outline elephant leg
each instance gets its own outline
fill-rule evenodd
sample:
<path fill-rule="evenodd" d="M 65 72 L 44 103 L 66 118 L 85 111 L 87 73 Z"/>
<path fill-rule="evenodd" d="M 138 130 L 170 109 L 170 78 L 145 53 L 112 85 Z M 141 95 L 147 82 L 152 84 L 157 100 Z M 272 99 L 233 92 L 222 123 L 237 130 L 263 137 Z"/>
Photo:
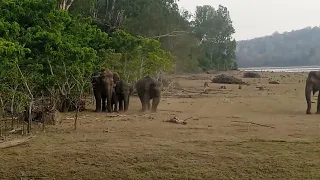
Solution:
<path fill-rule="evenodd" d="M 102 111 L 105 112 L 106 110 L 106 96 L 104 95 L 103 94 L 101 100 L 102 98 Z"/>
<path fill-rule="evenodd" d="M 312 83 L 306 83 L 305 90 L 305 96 L 307 104 L 307 107 L 306 114 L 311 114 L 311 95 L 312 87 Z"/>
<path fill-rule="evenodd" d="M 150 110 L 151 107 L 150 100 L 148 100 L 147 105 L 148 110 Z"/>
<path fill-rule="evenodd" d="M 147 107 L 148 101 L 150 101 L 148 94 L 144 94 L 140 99 L 142 104 L 142 108 L 141 111 L 144 112 L 146 111 Z"/>
<path fill-rule="evenodd" d="M 317 105 L 317 110 L 316 114 L 320 114 L 320 90 L 318 94 Z"/>
<path fill-rule="evenodd" d="M 112 102 L 113 110 L 114 112 L 118 112 L 118 107 L 117 109 L 118 103 L 118 99 L 115 93 L 113 91 L 112 96 Z"/>
<path fill-rule="evenodd" d="M 141 112 L 143 108 L 143 95 L 138 92 L 138 96 L 141 103 L 141 104 L 142 107 Z"/>
<path fill-rule="evenodd" d="M 119 111 L 123 111 L 124 109 L 124 105 L 123 98 L 122 97 L 118 98 L 120 99 L 119 104 Z"/>
<path fill-rule="evenodd" d="M 127 100 L 127 105 L 129 108 L 130 96 L 131 95 L 128 95 Z"/>
<path fill-rule="evenodd" d="M 102 97 L 101 99 L 101 94 L 95 91 L 94 90 L 94 94 L 96 103 L 96 110 L 94 111 L 99 112 L 101 112 L 101 103 Z"/>
<path fill-rule="evenodd" d="M 125 95 L 123 100 L 124 104 L 124 111 L 127 111 L 129 106 L 129 96 L 127 95 Z"/>
<path fill-rule="evenodd" d="M 157 111 L 157 108 L 160 102 L 160 97 L 154 97 L 152 103 L 152 110 L 150 111 L 155 112 Z"/>

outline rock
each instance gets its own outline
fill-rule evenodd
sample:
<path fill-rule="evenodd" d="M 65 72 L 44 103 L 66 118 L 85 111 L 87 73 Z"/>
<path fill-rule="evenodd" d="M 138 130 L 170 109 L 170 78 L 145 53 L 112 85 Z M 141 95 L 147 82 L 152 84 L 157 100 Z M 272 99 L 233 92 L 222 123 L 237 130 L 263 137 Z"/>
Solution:
<path fill-rule="evenodd" d="M 269 84 L 281 84 L 277 81 L 269 81 Z"/>

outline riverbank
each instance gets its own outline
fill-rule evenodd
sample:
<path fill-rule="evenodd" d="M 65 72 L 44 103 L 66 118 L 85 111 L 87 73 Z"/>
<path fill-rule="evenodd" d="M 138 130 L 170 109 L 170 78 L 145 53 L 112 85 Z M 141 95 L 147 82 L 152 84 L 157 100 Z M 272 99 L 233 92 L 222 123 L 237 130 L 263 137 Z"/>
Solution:
<path fill-rule="evenodd" d="M 139 113 L 140 103 L 136 96 L 132 98 L 128 112 L 113 116 L 109 114 L 92 112 L 93 106 L 87 111 L 80 113 L 78 130 L 74 132 L 72 114 L 63 114 L 62 123 L 55 126 L 46 126 L 46 132 L 38 132 L 37 137 L 28 144 L 0 150 L 0 179 L 12 179 L 21 177 L 21 172 L 31 176 L 43 176 L 49 179 L 138 179 L 264 179 L 320 179 L 319 140 L 320 136 L 319 125 L 319 115 L 305 115 L 306 105 L 304 95 L 304 89 L 307 73 L 281 73 L 261 72 L 262 78 L 242 78 L 249 86 L 243 85 L 241 89 L 236 85 L 224 85 L 227 89 L 219 89 L 223 85 L 210 83 L 206 93 L 202 93 L 204 82 L 210 81 L 215 74 L 199 74 L 176 77 L 177 87 L 167 96 L 162 98 L 158 113 Z M 186 125 L 163 122 L 175 118 L 186 121 Z M 241 78 L 244 73 L 239 71 L 225 72 L 226 73 Z M 312 113 L 316 111 L 316 104 L 312 104 Z M 277 81 L 281 84 L 269 84 L 269 81 Z M 313 102 L 317 98 L 317 94 L 313 96 Z"/>

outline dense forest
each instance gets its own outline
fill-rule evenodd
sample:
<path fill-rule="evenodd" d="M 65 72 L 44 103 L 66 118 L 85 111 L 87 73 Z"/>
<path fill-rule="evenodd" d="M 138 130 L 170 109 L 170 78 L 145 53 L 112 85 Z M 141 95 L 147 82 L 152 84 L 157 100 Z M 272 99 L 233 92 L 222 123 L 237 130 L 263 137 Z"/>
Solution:
<path fill-rule="evenodd" d="M 303 29 L 289 32 L 285 32 L 281 34 L 277 32 L 274 33 L 270 36 L 255 38 L 250 40 L 238 41 L 236 50 L 237 62 L 240 67 L 263 67 L 261 66 L 270 67 L 297 66 L 303 66 L 320 65 L 320 54 L 318 53 L 320 50 L 320 27 L 308 27 Z"/>
<path fill-rule="evenodd" d="M 226 7 L 220 6 L 216 8 L 208 5 L 196 7 L 196 12 L 189 12 L 186 10 L 178 7 L 177 0 L 138 0 L 134 1 L 130 0 L 60 0 L 60 5 L 68 7 L 68 1 L 70 5 L 68 11 L 72 15 L 79 15 L 93 19 L 98 28 L 110 35 L 115 31 L 121 30 L 135 37 L 142 37 L 155 40 L 160 43 L 161 48 L 172 55 L 171 59 L 175 65 L 174 72 L 192 72 L 207 69 L 229 69 L 235 67 L 235 55 L 236 41 L 231 37 L 235 33 L 229 13 Z"/>
<path fill-rule="evenodd" d="M 27 109 L 31 113 L 32 106 L 40 101 L 50 103 L 46 108 L 52 110 L 56 108 L 67 100 L 75 100 L 77 106 L 84 93 L 90 93 L 91 83 L 90 78 L 94 72 L 102 68 L 106 68 L 118 73 L 123 80 L 133 82 L 142 77 L 148 75 L 158 78 L 168 73 L 181 72 L 193 72 L 202 70 L 213 69 L 225 70 L 236 67 L 235 60 L 236 41 L 231 37 L 235 32 L 227 8 L 220 5 L 216 8 L 206 5 L 197 7 L 195 12 L 189 12 L 178 7 L 176 0 L 42 0 L 0 0 L 0 105 L 2 112 L 8 111 L 8 106 L 11 113 L 24 111 Z"/>

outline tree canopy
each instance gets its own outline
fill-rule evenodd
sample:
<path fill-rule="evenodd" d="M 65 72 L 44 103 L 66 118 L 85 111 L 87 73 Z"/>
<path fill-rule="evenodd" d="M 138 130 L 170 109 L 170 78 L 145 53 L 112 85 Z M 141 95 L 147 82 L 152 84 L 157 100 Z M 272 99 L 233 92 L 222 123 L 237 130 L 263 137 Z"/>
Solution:
<path fill-rule="evenodd" d="M 290 66 L 303 66 L 320 65 L 320 54 L 316 52 L 320 51 L 320 27 L 307 27 L 300 30 L 294 30 L 290 32 L 285 32 L 281 34 L 277 32 L 273 33 L 272 35 L 243 41 L 237 41 L 237 48 L 236 52 L 237 62 L 240 67 L 252 67 L 273 66 L 277 67 Z"/>
<path fill-rule="evenodd" d="M 232 36 L 235 32 L 232 23 L 231 18 L 227 9 L 221 5 L 216 9 L 210 5 L 198 6 L 196 12 L 192 13 L 178 7 L 177 0 L 138 0 L 134 1 L 126 0 L 109 1 L 101 0 L 75 0 L 69 10 L 70 14 L 80 14 L 84 16 L 93 18 L 94 22 L 104 31 L 110 33 L 117 29 L 121 29 L 135 36 L 141 36 L 158 40 L 161 44 L 161 48 L 170 52 L 175 63 L 177 72 L 193 72 L 200 68 L 205 69 L 216 69 L 223 70 L 235 67 L 235 52 L 236 44 Z"/>

